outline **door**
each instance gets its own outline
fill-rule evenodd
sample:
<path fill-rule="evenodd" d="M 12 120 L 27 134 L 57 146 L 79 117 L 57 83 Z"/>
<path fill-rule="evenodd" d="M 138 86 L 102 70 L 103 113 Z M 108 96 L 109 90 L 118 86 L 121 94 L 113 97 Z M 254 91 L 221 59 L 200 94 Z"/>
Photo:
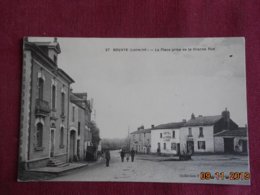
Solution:
<path fill-rule="evenodd" d="M 194 152 L 194 141 L 187 141 L 187 153 L 189 154 L 193 154 Z"/>
<path fill-rule="evenodd" d="M 53 157 L 54 155 L 54 130 L 51 130 L 51 140 L 50 138 L 51 142 L 51 146 L 50 153 L 50 157 Z"/>
<path fill-rule="evenodd" d="M 243 153 L 247 153 L 247 141 L 246 140 L 242 140 L 242 151 Z"/>
<path fill-rule="evenodd" d="M 224 152 L 227 153 L 233 153 L 234 151 L 234 138 L 224 138 Z"/>
<path fill-rule="evenodd" d="M 76 145 L 75 137 L 76 139 L 75 133 L 76 135 L 75 131 L 71 131 L 70 134 L 70 154 L 69 152 L 70 156 L 69 160 L 72 161 L 74 160 L 75 152 L 75 143 Z"/>

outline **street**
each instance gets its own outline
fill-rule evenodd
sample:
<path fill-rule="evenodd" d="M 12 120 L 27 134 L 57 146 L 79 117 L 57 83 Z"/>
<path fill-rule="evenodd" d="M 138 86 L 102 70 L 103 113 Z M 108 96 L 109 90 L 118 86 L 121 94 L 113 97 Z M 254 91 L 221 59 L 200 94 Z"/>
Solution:
<path fill-rule="evenodd" d="M 162 157 L 154 155 L 136 155 L 135 162 L 128 161 L 130 162 L 121 162 L 119 151 L 112 151 L 111 154 L 110 166 L 106 168 L 104 159 L 97 163 L 62 176 L 53 179 L 50 181 L 110 181 L 149 182 L 165 182 L 186 183 L 190 182 L 197 183 L 207 183 L 230 184 L 236 184 L 247 185 L 251 182 L 241 179 L 235 180 L 225 179 L 223 180 L 214 178 L 207 180 L 201 180 L 199 176 L 200 172 L 205 172 L 209 171 L 213 175 L 217 172 L 224 172 L 226 177 L 231 172 L 248 172 L 247 156 L 227 155 L 210 155 L 192 156 L 192 160 L 188 161 L 178 161 L 177 158 L 166 157 Z"/>

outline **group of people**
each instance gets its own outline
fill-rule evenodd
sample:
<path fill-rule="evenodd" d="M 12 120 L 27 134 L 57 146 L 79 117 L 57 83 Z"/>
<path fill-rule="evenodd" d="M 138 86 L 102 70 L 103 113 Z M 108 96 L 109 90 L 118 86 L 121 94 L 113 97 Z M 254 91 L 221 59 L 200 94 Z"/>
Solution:
<path fill-rule="evenodd" d="M 134 162 L 135 151 L 134 151 L 132 147 L 132 149 L 130 152 L 126 152 L 124 149 L 121 149 L 120 153 L 122 163 L 123 162 L 124 162 L 125 155 L 126 157 L 127 163 L 129 160 L 130 155 L 131 157 L 131 161 Z"/>
<path fill-rule="evenodd" d="M 127 162 L 129 161 L 130 155 L 131 157 L 131 161 L 134 162 L 135 152 L 133 148 L 132 149 L 130 152 L 127 152 L 123 149 L 122 148 L 120 152 L 121 160 L 123 163 L 124 161 L 125 155 L 126 157 Z M 105 152 L 106 166 L 109 167 L 110 156 L 110 152 L 111 151 L 107 150 Z"/>

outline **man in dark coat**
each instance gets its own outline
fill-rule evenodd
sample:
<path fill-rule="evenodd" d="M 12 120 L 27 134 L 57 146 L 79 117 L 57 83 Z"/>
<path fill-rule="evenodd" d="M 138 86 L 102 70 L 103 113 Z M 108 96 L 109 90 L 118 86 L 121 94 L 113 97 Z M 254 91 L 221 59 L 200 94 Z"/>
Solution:
<path fill-rule="evenodd" d="M 131 161 L 134 162 L 135 151 L 133 149 L 133 147 L 130 153 L 131 155 Z"/>
<path fill-rule="evenodd" d="M 124 162 L 125 153 L 123 149 L 122 149 L 120 153 L 122 163 L 123 162 Z"/>
<path fill-rule="evenodd" d="M 109 167 L 110 155 L 110 151 L 108 150 L 106 150 L 105 155 L 106 162 L 106 166 Z"/>

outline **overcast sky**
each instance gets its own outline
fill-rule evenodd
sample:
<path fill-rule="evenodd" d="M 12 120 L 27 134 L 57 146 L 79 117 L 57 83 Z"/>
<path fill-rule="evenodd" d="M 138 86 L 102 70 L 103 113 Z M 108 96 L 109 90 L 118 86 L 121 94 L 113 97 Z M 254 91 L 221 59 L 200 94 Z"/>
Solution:
<path fill-rule="evenodd" d="M 61 53 L 58 57 L 58 65 L 76 81 L 72 86 L 74 92 L 87 92 L 89 98 L 94 98 L 94 108 L 96 112 L 96 121 L 101 131 L 101 138 L 127 137 L 128 127 L 130 132 L 135 130 L 138 126 L 143 125 L 148 128 L 153 124 L 156 125 L 164 123 L 175 122 L 190 118 L 191 113 L 198 115 L 219 115 L 227 107 L 233 120 L 243 127 L 247 122 L 245 68 L 244 45 L 244 39 L 238 38 L 198 39 L 95 39 L 57 38 L 61 48 Z M 208 46 L 216 50 L 169 52 L 163 51 L 155 52 L 155 48 L 192 48 L 208 48 Z M 135 51 L 112 52 L 112 48 L 146 48 L 152 50 L 140 52 Z M 110 48 L 109 53 L 104 50 Z"/>

